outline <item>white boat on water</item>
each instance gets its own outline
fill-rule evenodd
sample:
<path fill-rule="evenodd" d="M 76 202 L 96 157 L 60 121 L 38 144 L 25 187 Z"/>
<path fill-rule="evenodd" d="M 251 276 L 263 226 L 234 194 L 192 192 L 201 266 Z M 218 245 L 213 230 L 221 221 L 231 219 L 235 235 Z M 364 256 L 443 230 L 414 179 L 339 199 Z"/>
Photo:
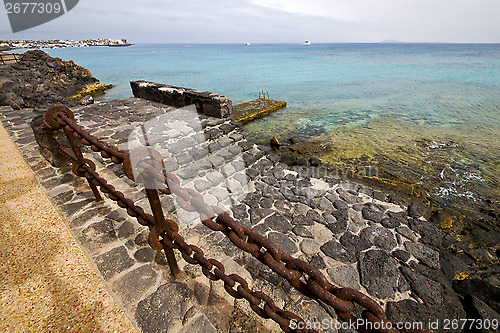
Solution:
<path fill-rule="evenodd" d="M 308 40 L 307 39 L 304 43 L 304 45 L 309 45 L 312 43 Z"/>
<path fill-rule="evenodd" d="M 246 46 L 250 46 L 251 44 L 252 43 L 247 43 L 249 42 L 245 43 Z"/>

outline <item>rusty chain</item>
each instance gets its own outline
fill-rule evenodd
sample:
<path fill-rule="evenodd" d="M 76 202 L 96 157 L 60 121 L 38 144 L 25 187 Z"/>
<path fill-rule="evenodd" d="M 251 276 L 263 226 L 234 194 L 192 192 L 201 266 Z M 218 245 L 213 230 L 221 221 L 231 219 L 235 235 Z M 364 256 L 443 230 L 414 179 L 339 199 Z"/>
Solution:
<path fill-rule="evenodd" d="M 67 159 L 73 163 L 73 172 L 78 176 L 87 178 L 93 184 L 97 186 L 112 200 L 116 202 L 120 207 L 125 209 L 129 215 L 137 219 L 140 224 L 149 227 L 150 233 L 148 239 L 150 246 L 157 250 L 161 250 L 160 242 L 167 247 L 178 249 L 186 262 L 201 266 L 203 274 L 212 281 L 223 280 L 225 291 L 235 298 L 248 300 L 252 310 L 264 319 L 272 319 L 279 324 L 284 332 L 293 332 L 289 324 L 292 319 L 299 323 L 305 323 L 303 319 L 291 312 L 280 309 L 268 295 L 260 291 L 252 291 L 249 287 L 247 281 L 237 274 L 226 274 L 223 264 L 215 259 L 207 259 L 200 248 L 191 244 L 187 244 L 182 236 L 178 234 L 178 230 L 163 230 L 159 232 L 155 229 L 155 221 L 153 216 L 147 213 L 140 207 L 134 204 L 133 200 L 126 198 L 122 192 L 117 191 L 115 187 L 99 176 L 94 163 L 87 159 L 79 163 L 77 157 L 67 149 L 59 146 L 59 152 Z M 73 135 L 82 129 L 78 127 L 67 125 L 71 120 L 67 115 L 54 120 L 58 123 L 46 121 L 46 126 L 51 129 L 62 128 Z M 120 151 L 114 147 L 106 144 L 110 156 L 102 156 L 108 158 L 117 157 L 113 161 L 118 164 L 121 157 Z M 83 133 L 77 133 L 82 137 L 88 136 L 86 140 L 91 146 L 101 147 L 104 145 L 95 145 L 99 140 L 94 137 L 90 137 Z M 161 233 L 167 235 L 161 241 L 157 240 Z M 164 188 L 161 192 L 169 194 L 170 190 Z M 313 330 L 305 329 L 300 332 L 316 332 Z M 50 116 L 55 118 L 58 113 L 54 113 Z M 169 221 L 175 224 L 173 220 Z"/>
<path fill-rule="evenodd" d="M 189 212 L 198 212 L 204 225 L 214 231 L 219 231 L 226 235 L 234 245 L 253 256 L 287 281 L 297 290 L 307 297 L 320 300 L 331 307 L 342 321 L 356 324 L 356 329 L 360 332 L 398 333 L 395 326 L 387 317 L 383 309 L 377 302 L 361 292 L 351 288 L 340 288 L 330 283 L 318 269 L 303 260 L 295 258 L 281 250 L 270 240 L 248 227 L 241 225 L 219 207 L 206 204 L 201 194 L 194 189 L 182 187 L 178 178 L 172 173 L 165 171 L 161 160 L 161 170 L 151 160 L 137 164 L 137 168 L 151 176 L 157 189 L 164 194 L 175 194 L 175 199 L 179 206 Z M 154 249 L 161 249 L 160 243 L 166 247 L 178 249 L 183 257 L 188 263 L 200 265 L 205 276 L 212 280 L 222 280 L 226 291 L 235 298 L 247 300 L 252 308 L 259 316 L 276 321 L 285 332 L 291 332 L 290 323 L 292 319 L 304 323 L 303 319 L 292 313 L 278 308 L 269 296 L 259 291 L 252 291 L 245 280 L 240 276 L 235 274 L 226 275 L 222 264 L 214 259 L 206 259 L 202 250 L 196 246 L 187 244 L 177 230 L 170 228 L 156 230 L 154 217 L 135 204 L 97 174 L 93 163 L 86 159 L 77 163 L 77 158 L 64 148 L 60 147 L 61 154 L 76 164 L 75 173 L 88 179 L 90 183 L 100 187 L 103 192 L 142 224 L 150 228 L 149 242 Z M 123 164 L 123 172 L 131 179 L 135 181 L 129 153 L 98 139 L 74 122 L 74 117 L 69 109 L 62 107 L 53 107 L 46 114 L 46 127 L 53 129 L 62 128 L 103 157 L 111 159 L 116 164 Z M 362 313 L 362 323 L 352 314 L 355 303 L 365 309 Z M 379 329 L 371 330 L 366 328 L 368 322 Z M 433 332 L 423 328 L 414 332 Z M 304 332 L 315 332 L 305 328 Z M 168 220 L 171 224 L 176 222 Z M 158 236 L 163 236 L 161 241 Z"/>

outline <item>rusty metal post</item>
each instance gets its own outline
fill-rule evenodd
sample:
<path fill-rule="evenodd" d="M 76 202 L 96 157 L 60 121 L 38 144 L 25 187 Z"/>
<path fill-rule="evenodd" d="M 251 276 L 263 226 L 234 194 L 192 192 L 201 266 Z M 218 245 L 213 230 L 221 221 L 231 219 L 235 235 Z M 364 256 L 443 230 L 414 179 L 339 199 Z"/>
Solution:
<path fill-rule="evenodd" d="M 171 228 L 171 227 L 166 221 L 164 217 L 162 208 L 157 189 L 152 188 L 146 185 L 146 192 L 153 214 L 156 223 L 155 227 L 158 235 L 160 235 L 162 231 Z M 163 248 L 171 271 L 171 273 L 174 278 L 180 273 L 173 249 L 163 244 Z"/>
<path fill-rule="evenodd" d="M 124 172 L 128 177 L 136 182 L 145 184 L 146 192 L 155 221 L 155 230 L 154 235 L 155 241 L 153 241 L 152 247 L 159 251 L 163 248 L 173 277 L 175 278 L 180 272 L 173 250 L 164 244 L 158 244 L 158 237 L 167 230 L 177 232 L 178 228 L 177 224 L 170 220 L 167 221 L 164 216 L 162 206 L 159 197 L 157 185 L 157 178 L 154 176 L 162 175 L 163 163 L 161 154 L 150 147 L 144 147 L 131 151 L 124 161 L 123 168 Z M 149 164 L 152 169 L 147 170 L 137 166 L 143 163 Z"/>
<path fill-rule="evenodd" d="M 71 134 L 66 131 L 64 131 L 70 145 L 72 149 L 75 154 L 77 161 L 75 164 L 79 166 L 83 164 L 84 164 L 84 158 L 75 138 Z M 91 179 L 87 179 L 87 180 L 92 191 L 98 203 L 103 201 L 103 199 L 99 192 L 97 188 L 90 180 Z"/>

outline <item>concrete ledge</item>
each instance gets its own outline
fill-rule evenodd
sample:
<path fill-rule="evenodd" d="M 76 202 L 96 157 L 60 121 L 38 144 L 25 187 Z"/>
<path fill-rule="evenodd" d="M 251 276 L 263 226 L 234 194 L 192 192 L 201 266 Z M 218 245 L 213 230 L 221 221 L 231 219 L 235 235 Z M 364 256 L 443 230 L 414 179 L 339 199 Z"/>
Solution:
<path fill-rule="evenodd" d="M 146 81 L 133 81 L 130 82 L 133 93 L 135 97 L 158 102 L 171 106 L 178 107 L 182 107 L 195 104 L 198 112 L 210 116 L 220 118 L 226 118 L 230 116 L 232 112 L 232 103 L 231 99 L 216 93 L 206 92 L 188 88 L 178 87 Z"/>

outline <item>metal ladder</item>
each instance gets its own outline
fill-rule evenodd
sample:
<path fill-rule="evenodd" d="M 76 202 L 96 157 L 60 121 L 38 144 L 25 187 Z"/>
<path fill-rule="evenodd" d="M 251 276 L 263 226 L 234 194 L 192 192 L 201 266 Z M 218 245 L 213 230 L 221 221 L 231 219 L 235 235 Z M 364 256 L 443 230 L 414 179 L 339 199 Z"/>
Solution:
<path fill-rule="evenodd" d="M 264 99 L 270 99 L 269 94 L 269 92 L 268 91 L 260 90 L 259 93 L 259 99 L 262 99 L 260 98 Z M 266 94 L 267 94 L 267 98 L 266 98 Z"/>

